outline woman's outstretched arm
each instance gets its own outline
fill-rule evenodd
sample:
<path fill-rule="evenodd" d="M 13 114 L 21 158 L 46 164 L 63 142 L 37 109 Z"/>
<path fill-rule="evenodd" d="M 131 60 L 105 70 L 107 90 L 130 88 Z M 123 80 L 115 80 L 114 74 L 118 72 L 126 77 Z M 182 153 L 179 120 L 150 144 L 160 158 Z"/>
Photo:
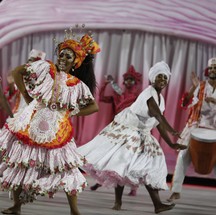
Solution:
<path fill-rule="evenodd" d="M 164 128 L 173 135 L 176 136 L 180 137 L 178 132 L 170 126 L 170 125 L 166 119 L 161 112 L 158 106 L 153 97 L 152 97 L 148 99 L 147 103 L 149 111 L 149 115 L 156 118 L 161 125 L 163 125 Z"/>

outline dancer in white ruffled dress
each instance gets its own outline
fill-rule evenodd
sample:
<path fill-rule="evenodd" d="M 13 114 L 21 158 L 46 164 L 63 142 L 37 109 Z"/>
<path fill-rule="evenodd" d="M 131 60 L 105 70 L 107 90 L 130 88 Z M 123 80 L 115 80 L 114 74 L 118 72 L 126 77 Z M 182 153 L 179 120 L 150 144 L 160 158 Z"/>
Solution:
<path fill-rule="evenodd" d="M 133 104 L 119 113 L 109 125 L 104 129 L 90 142 L 78 148 L 78 151 L 86 158 L 87 162 L 84 166 L 84 170 L 97 180 L 97 182 L 105 186 L 111 186 L 115 187 L 115 203 L 113 209 L 117 211 L 121 209 L 124 185 L 134 186 L 145 185 L 152 199 L 155 209 L 155 214 L 163 211 L 172 209 L 175 204 L 163 204 L 160 199 L 158 191 L 168 189 L 166 181 L 167 171 L 164 154 L 157 140 L 151 134 L 152 128 L 157 127 L 161 135 L 172 149 L 184 149 L 185 147 L 179 144 L 173 144 L 168 136 L 168 132 L 176 136 L 180 135 L 170 126 L 165 118 L 162 114 L 165 108 L 164 99 L 161 94 L 161 90 L 166 87 L 171 73 L 169 67 L 165 62 L 162 61 L 155 64 L 149 71 L 149 77 L 151 85 L 144 90 Z"/>
<path fill-rule="evenodd" d="M 18 89 L 15 84 L 14 79 L 11 73 L 13 72 L 9 72 L 9 76 L 8 74 L 7 79 L 8 86 L 5 92 L 4 91 L 5 97 L 4 95 L 1 95 L 0 97 L 4 97 L 3 96 L 8 99 L 7 100 L 3 102 L 0 101 L 0 105 L 3 105 L 3 107 L 8 107 L 3 109 L 10 113 L 8 115 L 11 117 L 13 117 L 13 113 L 20 111 L 22 109 L 28 105 L 25 101 L 24 97 L 22 95 Z M 34 62 L 38 60 L 45 60 L 46 55 L 47 54 L 42 51 L 34 49 L 32 49 L 29 54 L 29 55 L 28 59 L 26 63 L 28 64 Z M 11 194 L 11 192 L 9 192 L 9 196 L 12 200 L 13 196 Z M 12 111 L 10 106 L 13 106 Z"/>
<path fill-rule="evenodd" d="M 71 116 L 84 116 L 99 110 L 92 94 L 94 91 L 96 84 L 92 63 L 93 55 L 100 51 L 98 44 L 93 41 L 92 37 L 86 34 L 78 41 L 71 39 L 67 39 L 58 45 L 57 49 L 58 59 L 56 65 L 51 62 L 40 60 L 33 63 L 20 66 L 14 69 L 13 74 L 15 82 L 28 105 L 24 108 L 15 113 L 13 118 L 9 118 L 6 123 L 0 134 L 0 150 L 2 151 L 3 161 L 0 166 L 0 181 L 2 190 L 13 190 L 14 206 L 1 212 L 5 214 L 20 214 L 22 204 L 33 200 L 35 194 L 47 195 L 52 198 L 54 194 L 60 187 L 66 192 L 72 215 L 80 215 L 77 205 L 77 193 L 81 192 L 86 185 L 86 180 L 83 176 L 78 167 L 84 164 L 85 160 L 77 151 L 76 145 L 73 136 L 73 126 L 71 120 Z"/>

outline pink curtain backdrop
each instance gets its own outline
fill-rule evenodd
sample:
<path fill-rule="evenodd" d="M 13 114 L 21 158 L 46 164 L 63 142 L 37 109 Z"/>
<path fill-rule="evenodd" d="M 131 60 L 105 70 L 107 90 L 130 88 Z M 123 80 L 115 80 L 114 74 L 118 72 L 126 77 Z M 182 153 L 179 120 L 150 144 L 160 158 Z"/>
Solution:
<path fill-rule="evenodd" d="M 105 29 L 127 29 L 140 30 L 157 33 L 173 35 L 189 38 L 210 43 L 216 44 L 216 25 L 215 0 L 140 0 L 108 0 L 104 1 L 96 0 L 61 0 L 61 2 L 56 0 L 39 0 L 35 1 L 23 0 L 2 0 L 0 8 L 0 48 L 14 40 L 28 34 L 43 31 L 49 31 L 67 28 L 75 23 L 85 23 L 88 28 Z"/>
<path fill-rule="evenodd" d="M 108 0 L 104 1 L 96 0 L 39 0 L 35 1 L 23 0 L 3 0 L 0 4 L 0 75 L 3 79 L 3 88 L 7 87 L 6 77 L 12 68 L 25 62 L 28 56 L 28 52 L 33 48 L 44 50 L 47 54 L 47 59 L 55 60 L 54 51 L 53 36 L 62 41 L 64 35 L 63 30 L 77 24 L 85 23 L 87 30 L 92 29 L 96 40 L 100 45 L 102 50 L 95 58 L 95 71 L 99 90 L 104 80 L 104 75 L 111 74 L 122 87 L 122 76 L 132 63 L 138 72 L 143 73 L 143 89 L 148 85 L 148 70 L 157 61 L 164 60 L 171 66 L 172 74 L 168 88 L 163 92 L 166 103 L 166 110 L 165 114 L 169 122 L 177 129 L 181 131 L 184 126 L 188 112 L 180 109 L 178 104 L 181 96 L 191 86 L 190 77 L 191 70 L 196 72 L 200 79 L 204 78 L 203 72 L 210 57 L 216 56 L 216 13 L 215 0 L 133 0 Z M 89 116 L 74 119 L 75 137 L 78 145 L 84 144 L 90 140 L 112 120 L 112 105 L 99 102 L 99 112 Z M 167 146 L 155 130 L 154 135 L 159 139 L 166 156 L 169 173 L 173 172 L 177 154 Z M 199 175 L 194 172 L 191 165 L 187 173 L 188 176 L 207 177 L 214 177 L 213 174 L 207 175 Z M 1 110 L 0 121 L 2 125 L 5 120 L 5 113 Z M 98 102 L 98 90 L 95 98 Z M 112 89 L 107 88 L 107 95 Z"/>

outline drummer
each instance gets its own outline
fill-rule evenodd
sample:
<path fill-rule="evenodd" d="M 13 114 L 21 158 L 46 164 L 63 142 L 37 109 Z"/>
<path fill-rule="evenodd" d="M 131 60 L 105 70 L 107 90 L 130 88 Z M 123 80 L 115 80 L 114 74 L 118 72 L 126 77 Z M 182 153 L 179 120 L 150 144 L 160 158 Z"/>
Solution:
<path fill-rule="evenodd" d="M 207 80 L 201 82 L 193 71 L 191 77 L 192 82 L 192 86 L 189 92 L 185 93 L 181 100 L 181 104 L 183 108 L 188 108 L 190 109 L 188 118 L 187 123 L 181 135 L 182 138 L 178 140 L 178 143 L 181 144 L 189 145 L 191 132 L 194 128 L 203 127 L 208 129 L 212 129 L 216 130 L 216 69 L 216 58 L 211 58 L 208 62 L 207 76 Z M 180 195 L 182 188 L 183 183 L 187 168 L 191 162 L 191 158 L 189 150 L 189 146 L 187 149 L 179 152 L 177 159 L 171 187 L 172 194 L 168 200 L 172 201 L 176 199 L 180 199 Z"/>

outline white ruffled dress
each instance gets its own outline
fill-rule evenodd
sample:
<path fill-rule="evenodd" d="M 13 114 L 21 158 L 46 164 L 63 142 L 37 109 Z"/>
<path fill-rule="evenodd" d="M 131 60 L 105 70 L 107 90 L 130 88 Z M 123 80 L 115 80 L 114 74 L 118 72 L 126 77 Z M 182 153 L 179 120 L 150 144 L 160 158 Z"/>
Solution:
<path fill-rule="evenodd" d="M 24 81 L 29 94 L 35 99 L 31 103 L 14 114 L 14 118 L 9 118 L 0 133 L 0 153 L 2 161 L 0 165 L 0 181 L 2 190 L 10 190 L 15 189 L 21 185 L 26 194 L 30 196 L 33 194 L 39 194 L 43 195 L 48 194 L 51 198 L 60 187 L 69 194 L 74 195 L 82 191 L 86 184 L 86 180 L 78 168 L 84 164 L 85 160 L 77 151 L 76 145 L 73 136 L 73 126 L 71 121 L 71 117 L 79 112 L 80 108 L 85 106 L 94 99 L 88 87 L 81 81 L 77 78 L 69 74 L 62 72 L 57 72 L 55 65 L 50 62 L 42 61 L 38 61 L 26 66 L 28 74 L 24 77 Z M 60 103 L 61 109 L 49 109 L 55 106 L 55 102 Z"/>
<path fill-rule="evenodd" d="M 78 152 L 85 156 L 87 163 L 82 168 L 94 178 L 102 185 L 109 187 L 116 187 L 118 183 L 120 186 L 127 185 L 132 187 L 142 185 L 148 185 L 156 189 L 169 189 L 166 182 L 167 172 L 167 168 L 163 151 L 158 142 L 151 134 L 151 130 L 159 124 L 156 118 L 149 116 L 148 111 L 147 100 L 152 97 L 154 98 L 159 107 L 161 112 L 163 112 L 165 108 L 164 100 L 162 95 L 160 95 L 160 105 L 159 102 L 157 92 L 152 86 L 150 86 L 142 92 L 134 103 L 129 107 L 120 112 L 109 125 L 104 128 L 92 141 L 78 148 Z"/>

